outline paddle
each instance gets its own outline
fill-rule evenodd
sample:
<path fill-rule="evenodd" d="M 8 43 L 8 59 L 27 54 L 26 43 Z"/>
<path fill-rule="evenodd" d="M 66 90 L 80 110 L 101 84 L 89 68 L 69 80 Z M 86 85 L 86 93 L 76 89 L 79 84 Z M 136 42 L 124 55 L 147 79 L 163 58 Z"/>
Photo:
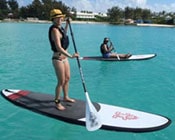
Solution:
<path fill-rule="evenodd" d="M 119 61 L 120 59 L 120 58 L 114 46 L 113 45 L 112 41 L 109 39 L 109 40 L 111 44 L 114 49 L 114 52 L 116 52 L 117 58 Z"/>
<path fill-rule="evenodd" d="M 88 131 L 94 131 L 98 129 L 102 126 L 100 119 L 100 116 L 99 116 L 97 111 L 93 105 L 89 97 L 88 93 L 86 89 L 85 82 L 82 69 L 81 67 L 79 58 L 77 58 L 77 62 L 78 64 L 79 70 L 81 77 L 82 83 L 86 98 L 86 115 L 85 113 L 86 119 L 86 127 Z M 69 26 L 71 35 L 74 48 L 74 49 L 76 53 L 78 52 L 76 46 L 74 38 L 72 29 L 70 21 L 68 21 Z"/>

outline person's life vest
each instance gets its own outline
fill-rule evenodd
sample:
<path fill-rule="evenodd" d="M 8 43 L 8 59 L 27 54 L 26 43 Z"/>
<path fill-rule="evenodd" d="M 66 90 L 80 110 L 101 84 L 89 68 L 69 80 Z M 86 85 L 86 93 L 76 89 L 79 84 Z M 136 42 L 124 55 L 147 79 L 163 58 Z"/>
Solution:
<path fill-rule="evenodd" d="M 56 47 L 55 43 L 52 39 L 51 34 L 52 29 L 55 28 L 59 30 L 59 31 L 62 35 L 62 37 L 60 41 L 61 41 L 61 45 L 64 50 L 66 50 L 68 48 L 69 44 L 69 39 L 64 29 L 65 28 L 60 27 L 62 28 L 57 27 L 53 25 L 49 28 L 49 39 L 52 51 L 54 52 L 58 52 L 57 48 Z"/>
<path fill-rule="evenodd" d="M 104 49 L 104 47 L 105 43 L 102 43 L 100 47 L 100 50 L 102 54 L 103 54 L 110 53 Z M 108 48 L 108 45 L 107 46 Z"/>

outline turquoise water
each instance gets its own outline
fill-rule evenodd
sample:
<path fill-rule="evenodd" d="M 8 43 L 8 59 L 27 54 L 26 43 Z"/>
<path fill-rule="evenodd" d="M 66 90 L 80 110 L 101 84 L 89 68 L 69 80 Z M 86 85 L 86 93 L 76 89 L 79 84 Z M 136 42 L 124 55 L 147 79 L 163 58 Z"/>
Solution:
<path fill-rule="evenodd" d="M 16 140 L 78 140 L 82 139 L 87 140 L 91 139 L 100 140 L 111 138 L 109 140 L 121 140 L 125 139 L 132 140 L 171 140 L 175 138 L 175 113 L 174 109 L 175 103 L 175 63 L 174 59 L 175 49 L 175 28 L 140 27 L 130 26 L 116 26 L 101 24 L 73 24 L 72 26 L 77 47 L 81 56 L 90 56 L 99 55 L 99 46 L 105 36 L 110 37 L 119 53 L 145 54 L 150 53 L 156 53 L 158 57 L 144 61 L 117 62 L 82 61 L 81 62 L 88 92 L 92 101 L 115 105 L 149 112 L 166 116 L 172 120 L 172 124 L 168 127 L 162 130 L 153 132 L 145 133 L 116 132 L 103 130 L 99 130 L 94 132 L 88 132 L 84 127 L 70 124 L 49 118 L 18 107 L 10 103 L 0 96 L 0 140 L 7 140 L 9 139 Z M 31 90 L 46 93 L 54 94 L 56 80 L 53 68 L 51 62 L 51 55 L 50 46 L 48 41 L 47 32 L 50 24 L 7 23 L 0 23 L 0 89 L 10 88 Z M 85 98 L 77 65 L 76 60 L 70 60 L 71 69 L 70 96 L 84 100 Z M 74 53 L 72 42 L 68 51 Z"/>

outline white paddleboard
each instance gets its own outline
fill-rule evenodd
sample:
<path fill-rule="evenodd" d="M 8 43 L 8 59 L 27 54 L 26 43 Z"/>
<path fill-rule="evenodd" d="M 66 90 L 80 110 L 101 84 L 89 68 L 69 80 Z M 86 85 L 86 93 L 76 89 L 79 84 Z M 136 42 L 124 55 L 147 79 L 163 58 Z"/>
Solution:
<path fill-rule="evenodd" d="M 103 61 L 125 61 L 140 60 L 147 60 L 155 57 L 157 55 L 155 54 L 141 54 L 139 55 L 132 55 L 131 57 L 127 58 L 120 58 L 120 60 L 117 58 L 104 58 L 101 56 L 89 56 L 81 57 L 78 59 L 83 60 L 88 60 Z"/>
<path fill-rule="evenodd" d="M 51 94 L 46 94 L 29 91 L 23 90 L 19 90 L 5 89 L 1 91 L 2 96 L 6 99 L 14 104 L 23 108 L 28 109 L 37 113 L 56 119 L 66 122 L 74 124 L 81 125 L 85 126 L 85 101 L 79 100 L 77 98 L 75 103 L 71 103 L 62 101 L 62 103 L 66 108 L 66 110 L 62 111 L 57 110 L 55 106 L 54 100 L 54 96 Z M 135 132 L 146 132 L 159 130 L 168 127 L 171 122 L 171 120 L 166 117 L 159 115 L 154 114 L 121 107 L 115 106 L 99 103 L 93 103 L 93 104 L 98 112 L 101 119 L 102 125 L 101 129 L 120 131 Z"/>

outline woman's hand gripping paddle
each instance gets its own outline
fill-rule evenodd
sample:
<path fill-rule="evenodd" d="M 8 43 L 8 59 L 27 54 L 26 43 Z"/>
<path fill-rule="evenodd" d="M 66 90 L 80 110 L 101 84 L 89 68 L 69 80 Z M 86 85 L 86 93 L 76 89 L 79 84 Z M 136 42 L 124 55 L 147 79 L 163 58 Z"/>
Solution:
<path fill-rule="evenodd" d="M 82 83 L 86 98 L 86 115 L 85 113 L 86 119 L 86 127 L 88 131 L 94 131 L 99 129 L 102 125 L 100 119 L 100 117 L 97 111 L 91 101 L 89 97 L 88 93 L 86 89 L 85 82 L 82 69 L 81 67 L 79 58 L 77 58 L 77 62 L 78 64 L 79 70 L 81 77 Z M 72 30 L 70 21 L 68 21 L 69 26 L 71 35 L 74 48 L 75 52 L 76 54 L 77 52 L 77 50 L 73 34 L 73 31 Z"/>

